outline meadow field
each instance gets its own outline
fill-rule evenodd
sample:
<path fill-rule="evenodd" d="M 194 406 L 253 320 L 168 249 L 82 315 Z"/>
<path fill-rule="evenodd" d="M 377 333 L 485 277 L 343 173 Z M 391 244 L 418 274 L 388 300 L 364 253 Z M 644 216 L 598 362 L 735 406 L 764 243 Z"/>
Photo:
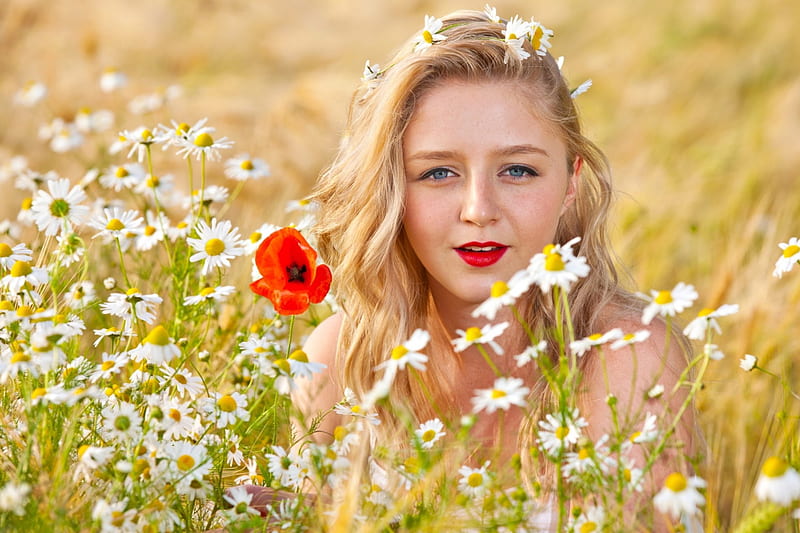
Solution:
<path fill-rule="evenodd" d="M 607 153 L 619 196 L 611 227 L 617 254 L 640 292 L 669 289 L 681 281 L 695 286 L 700 298 L 681 320 L 688 322 L 700 309 L 738 303 L 738 313 L 720 320 L 723 333 L 713 339 L 725 357 L 708 362 L 696 406 L 708 450 L 697 474 L 706 481 L 705 531 L 799 531 L 797 520 L 758 501 L 754 489 L 765 462 L 774 455 L 800 468 L 800 400 L 799 271 L 772 276 L 784 243 L 800 234 L 800 32 L 800 4 L 776 0 L 677 0 L 673 2 L 497 1 L 493 3 L 501 16 L 534 16 L 555 32 L 551 54 L 565 57 L 564 73 L 574 86 L 590 78 L 594 86 L 577 100 L 586 133 Z M 421 27 L 426 14 L 440 16 L 458 8 L 483 9 L 484 2 L 465 3 L 448 0 L 297 0 L 293 2 L 225 0 L 104 0 L 2 0 L 0 14 L 0 243 L 34 247 L 33 265 L 44 267 L 57 244 L 30 224 L 15 230 L 21 205 L 45 182 L 33 178 L 34 189 L 15 187 L 20 155 L 25 167 L 43 175 L 51 170 L 74 184 L 123 160 L 127 152 L 108 154 L 120 131 L 207 119 L 215 138 L 235 141 L 220 161 L 192 160 L 194 183 L 230 187 L 231 201 L 212 206 L 247 237 L 265 222 L 279 226 L 298 222 L 302 214 L 285 207 L 306 195 L 335 152 L 352 92 L 359 83 L 365 59 L 384 64 L 401 41 Z M 87 531 L 106 527 L 101 512 L 91 512 L 102 493 L 83 488 L 104 476 L 74 476 L 70 467 L 82 442 L 96 442 L 68 421 L 82 404 L 70 404 L 54 419 L 34 409 L 37 388 L 53 385 L 7 373 L 8 360 L 0 365 L 0 423 L 1 429 L 0 487 L 25 479 L 33 496 L 15 513 L 0 500 L 0 529 Z M 222 390 L 237 390 L 254 379 L 230 351 L 249 332 L 262 332 L 270 317 L 242 295 L 215 311 L 185 310 L 169 329 L 168 340 L 151 334 L 156 323 L 138 324 L 140 338 L 181 346 L 181 359 Z M 103 279 L 140 281 L 142 293 L 168 293 L 178 278 L 156 277 L 186 258 L 174 249 L 150 266 L 119 246 L 94 255 L 90 265 L 49 267 L 52 277 L 42 296 L 68 294 L 74 284 L 90 277 L 104 301 Z M 86 143 L 64 152 L 55 151 L 40 129 L 59 118 L 69 123 L 81 109 L 113 111 L 108 129 L 86 135 Z M 249 402 L 270 412 L 271 422 L 253 408 L 249 415 L 263 432 L 243 438 L 241 448 L 256 451 L 260 442 L 284 442 L 268 434 L 281 428 L 278 386 Z M 224 159 L 244 152 L 269 164 L 270 177 L 237 182 L 225 177 Z M 92 348 L 92 328 L 111 326 L 95 307 L 86 315 L 88 338 L 69 340 L 72 352 L 96 364 L 110 347 Z M 185 160 L 149 146 L 157 173 L 175 175 L 174 190 L 189 194 Z M 212 511 L 182 508 L 189 516 L 177 530 L 217 525 Z M 241 258 L 225 276 L 225 283 L 246 288 L 251 266 Z M 23 319 L 7 319 L 0 343 L 14 355 L 23 349 L 12 345 Z M 127 84 L 110 92 L 101 91 L 100 78 L 111 67 L 126 75 Z M 47 86 L 47 96 L 30 106 L 20 101 L 20 92 L 35 81 Z M 273 321 L 277 340 L 290 354 L 292 329 Z M 144 112 L 129 103 L 149 94 L 157 103 Z M 739 366 L 745 354 L 757 356 L 757 367 L 748 373 Z M 130 500 L 152 507 L 153 493 L 135 493 Z M 25 403 L 26 424 L 10 415 Z M 200 294 L 202 283 L 197 281 L 180 294 Z M 89 229 L 81 234 L 87 245 L 98 243 Z M 759 523 L 755 514 L 775 514 Z M 218 477 L 233 480 L 230 468 Z"/>

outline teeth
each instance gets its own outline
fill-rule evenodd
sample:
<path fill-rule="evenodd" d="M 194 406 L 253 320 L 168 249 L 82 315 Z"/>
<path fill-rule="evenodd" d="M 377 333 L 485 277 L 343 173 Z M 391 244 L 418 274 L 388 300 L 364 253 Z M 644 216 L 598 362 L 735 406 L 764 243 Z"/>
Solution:
<path fill-rule="evenodd" d="M 497 249 L 497 247 L 464 247 L 465 251 L 466 250 L 477 252 L 486 252 L 491 251 Z"/>

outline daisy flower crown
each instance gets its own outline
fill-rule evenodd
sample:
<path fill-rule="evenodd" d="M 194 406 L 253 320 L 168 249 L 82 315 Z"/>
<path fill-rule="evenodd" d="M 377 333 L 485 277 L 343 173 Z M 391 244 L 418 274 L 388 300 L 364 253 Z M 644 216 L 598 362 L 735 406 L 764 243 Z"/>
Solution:
<path fill-rule="evenodd" d="M 483 13 L 488 21 L 505 26 L 502 32 L 504 38 L 500 39 L 508 47 L 505 60 L 514 57 L 520 60 L 540 60 L 546 56 L 551 45 L 550 40 L 554 32 L 532 18 L 529 22 L 516 15 L 509 19 L 503 19 L 498 16 L 495 8 L 486 4 Z M 445 31 L 464 23 L 456 23 L 445 27 L 442 20 L 426 14 L 423 28 L 413 39 L 414 53 L 419 53 L 446 40 Z M 373 88 L 384 74 L 390 67 L 381 68 L 379 64 L 373 64 L 367 59 L 361 79 L 369 89 Z M 592 84 L 592 80 L 586 80 L 577 87 L 570 91 L 570 96 L 574 98 L 588 90 Z M 556 61 L 560 70 L 563 66 L 564 59 L 562 55 Z M 535 54 L 530 54 L 524 47 L 528 41 Z"/>

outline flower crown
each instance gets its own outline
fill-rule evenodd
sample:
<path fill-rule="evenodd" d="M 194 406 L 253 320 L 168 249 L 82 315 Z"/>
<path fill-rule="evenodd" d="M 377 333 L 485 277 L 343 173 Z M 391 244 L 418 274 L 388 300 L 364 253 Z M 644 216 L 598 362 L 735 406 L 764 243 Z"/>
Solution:
<path fill-rule="evenodd" d="M 512 56 L 522 61 L 532 56 L 523 46 L 526 41 L 530 42 L 535 54 L 534 58 L 540 58 L 546 56 L 551 45 L 550 40 L 554 32 L 532 18 L 529 22 L 516 15 L 509 20 L 503 20 L 495 13 L 497 9 L 486 4 L 483 12 L 489 21 L 500 24 L 505 24 L 502 41 L 508 46 L 505 62 Z M 414 40 L 414 52 L 419 52 L 448 39 L 442 32 L 456 25 L 444 27 L 442 20 L 426 14 L 424 27 Z M 371 88 L 387 69 L 381 69 L 379 64 L 371 65 L 367 59 L 361 79 Z M 592 80 L 587 80 L 570 91 L 570 96 L 574 98 L 588 90 L 592 84 Z M 556 60 L 559 70 L 563 67 L 564 59 L 562 55 Z"/>

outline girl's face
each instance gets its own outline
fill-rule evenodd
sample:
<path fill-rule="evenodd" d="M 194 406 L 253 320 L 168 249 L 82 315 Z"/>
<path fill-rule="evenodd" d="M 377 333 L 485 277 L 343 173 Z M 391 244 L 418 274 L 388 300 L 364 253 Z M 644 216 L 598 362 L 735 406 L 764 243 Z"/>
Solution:
<path fill-rule="evenodd" d="M 531 257 L 554 239 L 558 219 L 573 199 L 579 160 L 569 169 L 565 144 L 549 125 L 532 114 L 530 105 L 519 86 L 512 83 L 447 81 L 426 91 L 418 101 L 403 138 L 403 158 L 406 175 L 406 206 L 404 228 L 412 248 L 425 268 L 430 286 L 440 312 L 462 312 L 477 305 L 489 296 L 491 285 L 498 280 L 506 281 L 517 271 L 527 266 Z"/>

